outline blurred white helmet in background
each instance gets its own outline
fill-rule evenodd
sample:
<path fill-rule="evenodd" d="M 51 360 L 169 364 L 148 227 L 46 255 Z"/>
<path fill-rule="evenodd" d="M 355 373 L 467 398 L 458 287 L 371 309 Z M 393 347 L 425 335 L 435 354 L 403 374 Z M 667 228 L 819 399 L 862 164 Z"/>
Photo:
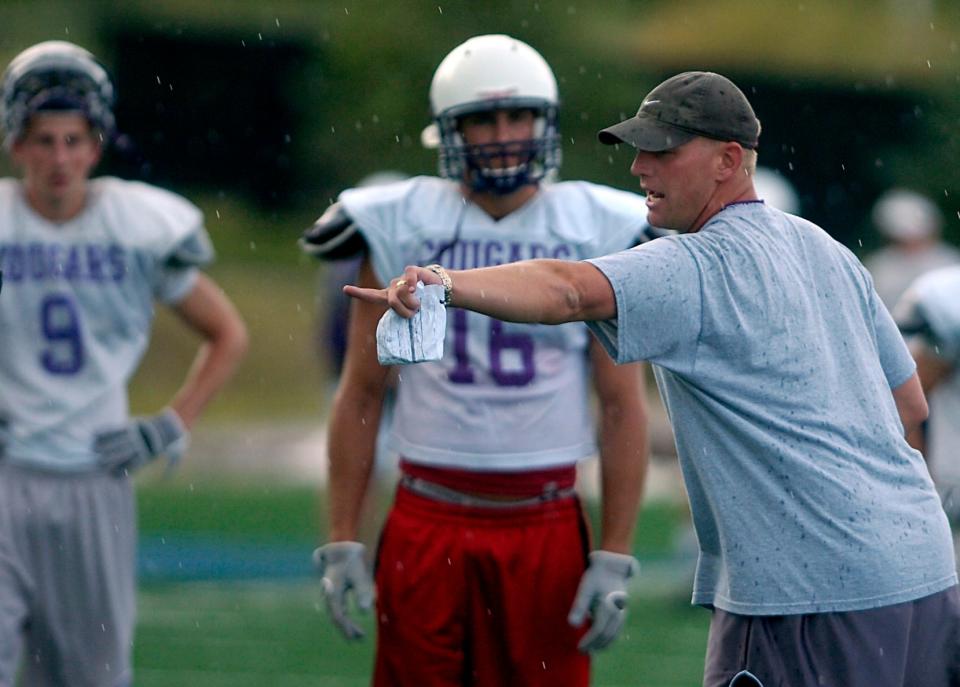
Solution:
<path fill-rule="evenodd" d="M 800 209 L 798 195 L 793 186 L 787 179 L 778 172 L 770 168 L 758 166 L 755 171 L 754 178 L 754 186 L 758 197 L 770 206 L 790 214 L 798 214 Z"/>
<path fill-rule="evenodd" d="M 72 43 L 55 40 L 36 44 L 18 54 L 9 64 L 2 76 L 2 99 L 0 103 L 0 115 L 6 134 L 6 142 L 8 146 L 23 134 L 28 120 L 34 114 L 41 111 L 76 111 L 84 115 L 101 134 L 104 141 L 109 141 L 114 129 L 114 88 L 108 73 L 90 52 Z"/>
<path fill-rule="evenodd" d="M 496 193 L 509 193 L 524 185 L 536 182 L 559 167 L 561 158 L 557 119 L 559 105 L 557 83 L 551 68 L 540 54 L 526 43 L 506 35 L 494 34 L 473 37 L 452 50 L 439 65 L 434 75 L 430 90 L 431 112 L 435 121 L 423 131 L 421 138 L 424 147 L 439 149 L 439 174 L 444 177 L 469 183 L 475 190 Z M 500 143 L 466 147 L 459 130 L 459 119 L 465 115 L 501 109 L 528 109 L 535 111 L 536 119 L 534 135 L 519 152 L 523 162 L 508 168 L 488 164 L 492 159 L 505 156 L 508 150 Z M 519 150 L 515 142 L 509 148 L 511 155 L 516 156 Z"/>
<path fill-rule="evenodd" d="M 896 188 L 888 191 L 879 198 L 873 208 L 872 214 L 873 222 L 881 233 L 893 241 L 914 241 L 933 238 L 939 235 L 943 222 L 943 217 L 938 207 L 928 198 L 918 193 L 906 189 Z"/>

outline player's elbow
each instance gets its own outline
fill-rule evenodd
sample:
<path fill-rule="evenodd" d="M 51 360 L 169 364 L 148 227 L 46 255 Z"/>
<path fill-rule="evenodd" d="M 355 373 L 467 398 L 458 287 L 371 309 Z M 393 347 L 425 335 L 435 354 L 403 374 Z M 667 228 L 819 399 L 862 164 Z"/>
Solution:
<path fill-rule="evenodd" d="M 249 349 L 249 333 L 244 321 L 238 316 L 226 318 L 214 339 L 214 345 L 222 357 L 231 361 L 235 365 L 245 357 Z"/>
<path fill-rule="evenodd" d="M 929 409 L 926 399 L 921 395 L 918 399 L 909 404 L 905 404 L 899 408 L 901 420 L 904 427 L 905 431 L 909 432 L 921 426 L 927 419 L 929 415 Z"/>

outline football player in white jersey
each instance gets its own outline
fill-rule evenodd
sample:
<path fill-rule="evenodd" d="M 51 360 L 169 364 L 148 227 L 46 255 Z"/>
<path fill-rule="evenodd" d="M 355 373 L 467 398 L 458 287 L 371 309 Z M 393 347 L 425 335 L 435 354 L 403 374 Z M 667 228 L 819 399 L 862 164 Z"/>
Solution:
<path fill-rule="evenodd" d="M 916 431 L 908 438 L 913 446 L 923 452 L 953 529 L 955 550 L 960 551 L 960 265 L 942 268 L 926 273 L 913 282 L 895 308 L 894 314 L 907 339 L 917 365 L 917 372 L 924 391 L 930 399 L 931 414 L 924 431 Z"/>
<path fill-rule="evenodd" d="M 627 580 L 638 569 L 630 551 L 647 462 L 646 418 L 640 367 L 616 367 L 582 325 L 548 327 L 511 324 L 453 309 L 447 318 L 450 342 L 441 361 L 401 368 L 390 444 L 401 456 L 401 481 L 377 551 L 376 576 L 378 637 L 374 685 L 516 685 L 587 686 L 590 652 L 612 642 L 623 622 Z M 548 182 L 560 164 L 557 85 L 550 66 L 531 46 L 503 34 L 472 37 L 449 53 L 436 70 L 429 95 L 435 122 L 424 131 L 424 144 L 439 148 L 440 178 L 422 176 L 382 186 L 347 190 L 302 238 L 303 248 L 325 259 L 364 250 L 361 284 L 384 285 L 407 264 L 423 262 L 458 268 L 499 264 L 537 256 L 577 260 L 637 244 L 648 231 L 644 201 L 640 196 L 587 182 Z M 330 541 L 315 552 L 331 616 L 347 637 L 363 636 L 346 607 L 351 594 L 361 608 L 371 605 L 373 586 L 366 566 L 364 545 L 357 541 L 359 512 L 370 475 L 387 369 L 378 365 L 374 331 L 384 308 L 354 303 L 345 366 L 331 416 L 329 436 L 329 484 Z M 574 487 L 576 463 L 596 453 L 599 444 L 603 505 L 599 547 L 592 552 Z M 599 403 L 599 442 L 590 416 L 591 380 Z"/>
<path fill-rule="evenodd" d="M 213 257 L 199 209 L 180 197 L 155 187 L 113 178 L 89 178 L 113 130 L 113 87 L 106 71 L 88 51 L 67 42 L 51 41 L 32 46 L 15 57 L 2 76 L 2 115 L 7 148 L 23 177 L 0 180 L 0 264 L 6 280 L 0 312 L 0 685 L 12 685 L 19 669 L 30 685 L 120 686 L 133 684 L 130 656 L 134 630 L 136 525 L 131 474 L 160 455 L 173 462 L 185 451 L 190 430 L 203 409 L 231 375 L 246 348 L 246 329 L 236 310 L 215 283 L 198 269 Z M 203 341 L 191 370 L 167 408 L 150 417 L 129 417 L 126 385 L 147 346 L 155 300 L 169 306 Z"/>

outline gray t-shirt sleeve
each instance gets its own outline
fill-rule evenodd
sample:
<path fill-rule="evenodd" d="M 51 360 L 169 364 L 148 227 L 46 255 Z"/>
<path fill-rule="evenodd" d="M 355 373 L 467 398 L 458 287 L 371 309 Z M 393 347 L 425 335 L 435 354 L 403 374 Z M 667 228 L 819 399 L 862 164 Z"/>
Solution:
<path fill-rule="evenodd" d="M 698 265 L 680 241 L 672 238 L 662 238 L 635 248 L 588 261 L 604 274 L 613 288 L 617 307 L 616 319 L 587 323 L 614 360 L 619 363 L 647 360 L 676 370 L 678 366 L 685 368 L 693 365 L 702 319 L 702 297 Z"/>

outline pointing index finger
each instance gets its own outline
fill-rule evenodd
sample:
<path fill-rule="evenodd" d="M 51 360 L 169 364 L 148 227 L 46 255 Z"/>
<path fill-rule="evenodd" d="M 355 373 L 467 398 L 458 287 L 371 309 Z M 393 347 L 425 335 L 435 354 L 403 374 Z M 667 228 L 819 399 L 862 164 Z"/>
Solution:
<path fill-rule="evenodd" d="M 365 288 L 359 287 L 352 285 L 344 285 L 343 292 L 348 296 L 370 303 L 384 306 L 388 306 L 388 298 L 385 290 L 381 289 Z"/>

